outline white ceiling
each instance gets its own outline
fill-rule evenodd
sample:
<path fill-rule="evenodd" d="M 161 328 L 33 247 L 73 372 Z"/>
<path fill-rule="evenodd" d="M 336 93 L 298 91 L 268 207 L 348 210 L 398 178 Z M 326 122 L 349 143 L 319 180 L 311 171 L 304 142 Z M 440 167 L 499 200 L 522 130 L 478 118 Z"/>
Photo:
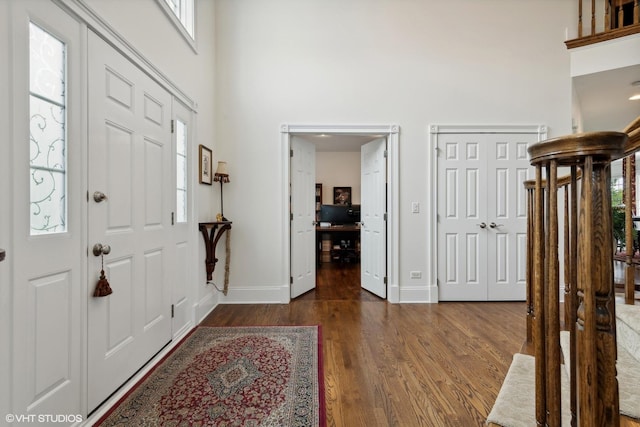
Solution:
<path fill-rule="evenodd" d="M 633 94 L 640 93 L 640 86 L 632 86 L 633 82 L 640 81 L 640 65 L 627 67 L 580 76 L 573 78 L 574 87 L 579 100 L 584 131 L 621 131 L 632 121 L 640 115 L 640 101 L 631 101 L 627 99 Z"/>

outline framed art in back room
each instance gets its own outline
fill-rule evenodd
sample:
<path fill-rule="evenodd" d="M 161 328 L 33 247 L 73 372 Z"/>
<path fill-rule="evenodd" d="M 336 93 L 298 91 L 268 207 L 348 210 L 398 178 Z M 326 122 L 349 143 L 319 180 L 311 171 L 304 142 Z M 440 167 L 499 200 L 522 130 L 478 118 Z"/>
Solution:
<path fill-rule="evenodd" d="M 351 205 L 351 187 L 333 187 L 334 195 L 334 204 L 339 205 Z"/>

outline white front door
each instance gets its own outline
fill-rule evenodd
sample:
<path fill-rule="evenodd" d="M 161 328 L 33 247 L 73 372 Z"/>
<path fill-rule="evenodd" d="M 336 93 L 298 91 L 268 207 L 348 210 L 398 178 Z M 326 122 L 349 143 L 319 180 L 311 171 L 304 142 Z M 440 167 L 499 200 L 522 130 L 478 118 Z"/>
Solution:
<path fill-rule="evenodd" d="M 291 288 L 291 299 L 296 297 L 315 288 L 316 280 L 315 275 L 316 271 L 315 192 L 315 144 L 294 136 L 291 140 L 292 155 L 290 168 L 291 172 L 291 270 L 292 283 Z"/>
<path fill-rule="evenodd" d="M 385 156 L 386 144 L 386 138 L 381 138 L 363 145 L 361 149 L 361 287 L 382 298 L 386 298 L 387 292 L 385 280 L 386 274 L 386 223 L 385 219 L 386 209 L 386 160 Z"/>
<path fill-rule="evenodd" d="M 458 134 L 443 134 L 438 137 L 438 253 L 439 257 L 438 270 L 439 300 L 525 300 L 526 252 L 526 200 L 523 182 L 529 178 L 530 166 L 526 150 L 528 145 L 538 140 L 537 134 L 499 133 L 462 133 Z"/>
<path fill-rule="evenodd" d="M 88 225 L 89 258 L 88 267 L 88 408 L 92 411 L 171 340 L 171 306 L 170 279 L 173 275 L 173 263 L 168 257 L 168 248 L 171 244 L 172 181 L 170 120 L 171 116 L 171 95 L 91 31 L 88 38 L 89 66 L 88 187 L 89 192 Z M 94 244 L 109 245 L 112 251 L 104 257 L 104 270 L 114 293 L 104 297 L 92 297 L 102 267 L 102 257 L 90 253 Z M 105 193 L 105 200 L 93 199 L 97 192 Z"/>

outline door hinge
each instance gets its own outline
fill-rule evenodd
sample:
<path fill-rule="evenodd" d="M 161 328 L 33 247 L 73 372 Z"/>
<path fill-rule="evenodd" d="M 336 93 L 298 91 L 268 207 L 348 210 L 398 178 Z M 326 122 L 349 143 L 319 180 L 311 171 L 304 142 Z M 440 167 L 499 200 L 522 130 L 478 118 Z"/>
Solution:
<path fill-rule="evenodd" d="M 290 157 L 293 157 L 294 154 L 292 153 L 294 153 L 292 148 L 290 151 Z"/>
<path fill-rule="evenodd" d="M 294 217 L 293 212 L 290 212 L 290 221 L 293 221 Z"/>
<path fill-rule="evenodd" d="M 174 318 L 175 316 L 175 308 L 173 303 L 171 306 L 171 318 Z"/>
<path fill-rule="evenodd" d="M 290 284 L 293 284 L 293 278 L 294 277 L 290 276 Z"/>
<path fill-rule="evenodd" d="M 171 212 L 171 224 L 172 226 L 175 225 L 174 216 L 174 212 Z"/>
<path fill-rule="evenodd" d="M 384 158 L 388 158 L 388 150 L 385 149 L 384 152 Z"/>
<path fill-rule="evenodd" d="M 174 123 L 175 123 L 173 119 L 171 121 L 171 133 L 173 134 L 175 132 L 175 128 Z"/>
<path fill-rule="evenodd" d="M 383 220 L 386 221 L 387 221 L 388 214 L 385 212 L 383 216 Z"/>
<path fill-rule="evenodd" d="M 383 282 L 386 286 L 387 282 L 387 276 L 384 276 L 383 281 Z"/>

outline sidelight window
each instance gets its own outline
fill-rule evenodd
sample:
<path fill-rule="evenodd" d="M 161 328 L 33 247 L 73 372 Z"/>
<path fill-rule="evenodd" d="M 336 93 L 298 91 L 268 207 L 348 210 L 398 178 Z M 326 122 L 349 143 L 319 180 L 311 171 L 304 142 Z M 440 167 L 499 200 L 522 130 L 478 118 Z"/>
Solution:
<path fill-rule="evenodd" d="M 64 43 L 33 23 L 29 23 L 29 45 L 30 135 L 30 219 L 31 235 L 38 235 L 65 232 L 67 225 L 67 170 L 66 147 L 67 143 L 66 126 L 66 47 Z"/>
<path fill-rule="evenodd" d="M 187 136 L 187 125 L 179 119 L 176 122 L 176 208 L 176 223 L 183 223 L 187 221 Z"/>

